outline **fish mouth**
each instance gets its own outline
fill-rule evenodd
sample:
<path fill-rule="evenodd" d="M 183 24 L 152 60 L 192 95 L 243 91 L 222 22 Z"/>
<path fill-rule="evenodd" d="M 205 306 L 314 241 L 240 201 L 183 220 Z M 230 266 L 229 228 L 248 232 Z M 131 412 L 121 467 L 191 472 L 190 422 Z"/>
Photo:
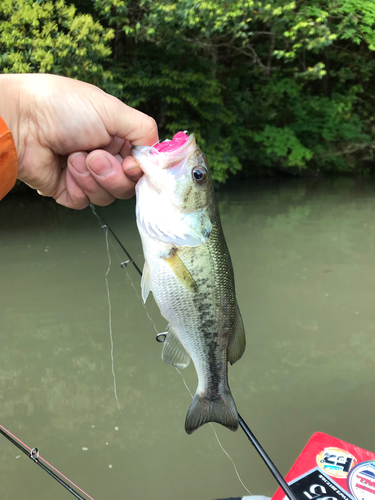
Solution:
<path fill-rule="evenodd" d="M 155 159 L 158 158 L 163 161 L 158 161 L 158 162 L 162 169 L 168 169 L 173 167 L 189 156 L 188 151 L 190 149 L 192 154 L 198 149 L 195 145 L 195 135 L 190 133 L 188 140 L 178 148 L 171 152 L 159 152 L 154 146 L 159 143 L 156 143 L 152 146 L 133 146 L 131 149 L 131 153 L 134 154 L 135 158 L 142 154 L 147 153 L 151 154 Z"/>
<path fill-rule="evenodd" d="M 190 157 L 199 151 L 199 147 L 198 149 L 195 142 L 195 135 L 191 134 L 188 140 L 181 146 L 177 149 L 172 152 L 168 153 L 167 154 L 171 157 L 166 160 L 162 166 L 162 169 L 169 169 Z M 159 151 L 155 150 L 160 155 L 166 155 L 166 153 L 160 153 Z"/>

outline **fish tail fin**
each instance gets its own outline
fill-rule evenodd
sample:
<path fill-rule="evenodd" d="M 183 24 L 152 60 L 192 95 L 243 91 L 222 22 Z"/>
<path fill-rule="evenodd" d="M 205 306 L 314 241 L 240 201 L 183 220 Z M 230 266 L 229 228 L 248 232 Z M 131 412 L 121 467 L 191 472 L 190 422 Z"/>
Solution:
<path fill-rule="evenodd" d="M 209 397 L 208 393 L 196 393 L 190 406 L 186 418 L 185 425 L 185 429 L 188 434 L 192 433 L 202 425 L 209 422 L 215 422 L 224 426 L 233 431 L 237 430 L 239 425 L 237 409 L 229 387 L 223 394 L 218 395 L 213 398 Z"/>

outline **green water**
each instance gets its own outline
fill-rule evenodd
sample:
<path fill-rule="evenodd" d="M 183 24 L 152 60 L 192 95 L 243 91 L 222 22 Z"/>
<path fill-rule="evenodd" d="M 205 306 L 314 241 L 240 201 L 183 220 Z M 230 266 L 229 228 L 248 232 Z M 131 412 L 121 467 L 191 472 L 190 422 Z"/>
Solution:
<path fill-rule="evenodd" d="M 105 234 L 89 209 L 77 212 L 56 205 L 53 201 L 33 195 L 29 198 L 8 196 L 0 204 L 0 423 L 31 447 L 38 447 L 42 456 L 97 500 L 193 499 L 206 500 L 247 494 L 207 424 L 189 437 L 184 430 L 184 419 L 191 399 L 178 372 L 160 359 L 162 344 L 155 342 L 155 329 L 133 287 L 139 292 L 139 276 L 133 268 L 122 269 L 119 262 L 127 259 L 115 241 L 111 247 L 112 266 L 108 276 L 112 309 L 113 353 L 120 413 L 114 396 L 108 306 L 105 276 L 108 265 Z M 311 435 L 319 430 L 375 452 L 374 418 L 375 414 L 375 182 L 368 180 L 282 181 L 255 182 L 244 187 L 220 190 L 218 198 L 224 229 L 235 269 L 237 293 L 249 344 L 243 358 L 229 370 L 229 380 L 238 409 L 282 473 L 286 474 Z M 0 435 L 0 496 L 2 500 L 74 498 Z M 242 479 L 253 494 L 273 495 L 276 483 L 240 429 L 236 434 L 215 424 L 221 442 L 235 462 Z M 140 266 L 144 264 L 135 222 L 133 199 L 99 210 Z M 151 299 L 146 308 L 160 332 L 166 325 Z M 194 392 L 197 378 L 193 366 L 184 371 L 187 384 Z"/>

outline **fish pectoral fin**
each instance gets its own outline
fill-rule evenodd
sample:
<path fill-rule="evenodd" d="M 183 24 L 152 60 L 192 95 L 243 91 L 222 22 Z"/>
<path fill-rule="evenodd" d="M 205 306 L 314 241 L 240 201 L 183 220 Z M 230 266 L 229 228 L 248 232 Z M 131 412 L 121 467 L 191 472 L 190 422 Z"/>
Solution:
<path fill-rule="evenodd" d="M 239 310 L 238 304 L 236 302 L 236 316 L 234 333 L 229 343 L 228 348 L 228 359 L 231 364 L 232 365 L 241 358 L 245 350 L 246 346 L 246 340 L 244 327 L 241 314 Z"/>
<path fill-rule="evenodd" d="M 145 261 L 141 281 L 142 297 L 144 304 L 146 301 L 150 291 L 152 291 L 151 284 L 149 268 L 147 261 Z"/>
<path fill-rule="evenodd" d="M 181 369 L 185 368 L 189 365 L 191 358 L 174 331 L 170 325 L 168 325 L 167 330 L 167 334 L 162 353 L 162 357 L 163 361 L 176 367 Z"/>
<path fill-rule="evenodd" d="M 178 255 L 178 251 L 176 248 L 172 248 L 168 255 L 163 258 L 168 264 L 171 268 L 173 272 L 178 280 L 184 287 L 193 292 L 197 292 L 198 288 L 191 274 L 181 259 Z"/>
<path fill-rule="evenodd" d="M 142 210 L 137 205 L 137 219 L 138 223 L 151 238 L 156 239 L 164 243 L 177 245 L 195 247 L 206 243 L 212 230 L 212 224 L 210 219 L 204 210 L 199 210 L 195 212 L 183 215 L 170 210 L 170 207 L 164 207 L 164 210 L 160 216 L 160 211 L 154 211 L 150 212 Z"/>

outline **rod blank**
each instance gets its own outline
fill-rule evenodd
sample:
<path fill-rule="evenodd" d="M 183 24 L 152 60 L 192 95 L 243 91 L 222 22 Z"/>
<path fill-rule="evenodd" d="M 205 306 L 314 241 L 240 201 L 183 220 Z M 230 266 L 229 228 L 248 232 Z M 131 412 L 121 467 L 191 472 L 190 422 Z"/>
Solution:
<path fill-rule="evenodd" d="M 283 490 L 290 500 L 297 500 L 297 498 L 292 490 L 278 470 L 259 442 L 249 428 L 239 413 L 239 423 L 242 429 L 245 433 L 250 441 L 256 449 L 258 453 L 261 457 L 279 485 Z"/>
<path fill-rule="evenodd" d="M 297 498 L 292 490 L 271 460 L 265 451 L 249 428 L 241 416 L 238 413 L 239 419 L 239 423 L 241 427 L 249 439 L 277 482 L 283 490 L 290 500 L 297 500 Z M 136 264 L 120 241 L 110 227 L 104 220 L 101 216 L 96 213 L 93 205 L 91 204 L 90 206 L 94 214 L 98 219 L 103 226 L 107 228 L 115 238 L 134 266 L 140 275 L 142 276 L 142 273 L 139 268 Z"/>

